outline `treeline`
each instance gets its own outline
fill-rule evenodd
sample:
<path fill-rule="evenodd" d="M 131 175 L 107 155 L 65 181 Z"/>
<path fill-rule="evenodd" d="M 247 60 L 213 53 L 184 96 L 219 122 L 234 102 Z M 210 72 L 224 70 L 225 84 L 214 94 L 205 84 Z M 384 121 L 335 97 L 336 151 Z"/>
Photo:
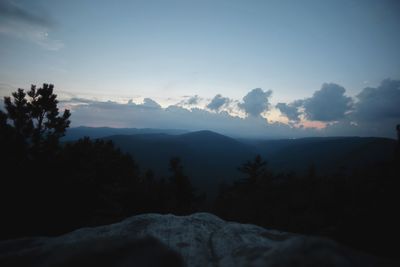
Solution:
<path fill-rule="evenodd" d="M 76 142 L 61 145 L 51 158 L 41 155 L 37 157 L 28 157 L 22 162 L 9 162 L 8 167 L 11 171 L 1 179 L 3 222 L 8 227 L 2 228 L 2 238 L 8 238 L 26 235 L 54 235 L 70 231 L 85 226 L 93 226 L 115 222 L 131 215 L 150 212 L 184 214 L 189 214 L 195 211 L 196 204 L 200 200 L 196 195 L 188 177 L 184 175 L 182 166 L 178 158 L 171 159 L 170 164 L 171 175 L 166 179 L 157 179 L 153 176 L 151 170 L 141 174 L 138 167 L 130 156 L 123 153 L 113 145 L 111 141 L 95 140 L 84 138 Z"/>
<path fill-rule="evenodd" d="M 128 155 L 123 153 L 109 141 L 82 139 L 76 142 L 63 144 L 59 141 L 69 124 L 70 111 L 66 110 L 61 114 L 57 106 L 58 102 L 52 85 L 45 84 L 39 90 L 34 86 L 26 93 L 21 89 L 4 99 L 5 112 L 0 111 L 0 167 L 2 172 L 0 182 L 0 203 L 2 222 L 0 233 L 2 239 L 19 237 L 27 235 L 51 235 L 63 233 L 84 226 L 92 226 L 114 222 L 131 215 L 150 212 L 189 214 L 197 210 L 202 198 L 197 195 L 189 179 L 185 174 L 179 158 L 172 158 L 169 163 L 171 176 L 158 180 L 150 170 L 142 173 L 133 159 Z"/>
<path fill-rule="evenodd" d="M 214 213 L 227 220 L 256 224 L 269 228 L 298 233 L 317 235 L 329 237 L 351 246 L 382 256 L 397 257 L 397 248 L 391 244 L 396 242 L 400 236 L 399 226 L 400 220 L 396 214 L 400 200 L 399 188 L 400 166 L 399 161 L 394 158 L 391 162 L 381 163 L 365 167 L 348 175 L 339 172 L 330 176 L 319 176 L 311 165 L 306 175 L 285 174 L 276 174 L 268 170 L 267 163 L 258 156 L 253 160 L 244 164 L 240 169 L 245 177 L 231 185 L 221 185 L 218 196 L 214 204 Z"/>
<path fill-rule="evenodd" d="M 5 112 L 0 111 L 1 178 L 0 183 L 2 226 L 0 232 L 1 239 L 35 235 L 57 235 L 85 226 L 92 226 L 111 223 L 136 214 L 153 212 L 183 215 L 199 211 L 212 212 L 227 220 L 256 224 L 264 227 L 299 233 L 322 235 L 333 238 L 351 246 L 359 248 L 381 255 L 396 257 L 395 247 L 389 243 L 399 237 L 397 213 L 399 200 L 399 155 L 390 162 L 369 166 L 350 175 L 338 173 L 327 176 L 319 176 L 311 165 L 306 175 L 297 175 L 293 173 L 280 174 L 271 172 L 266 163 L 259 155 L 238 168 L 244 176 L 232 184 L 222 184 L 214 201 L 204 202 L 205 197 L 195 190 L 178 157 L 169 161 L 170 177 L 154 177 L 152 170 L 142 171 L 132 158 L 115 147 L 111 141 L 84 139 L 68 143 L 59 143 L 69 124 L 70 113 L 67 109 L 60 115 L 52 85 L 44 84 L 42 88 L 33 87 L 26 93 L 20 89 L 11 96 L 5 98 Z"/>

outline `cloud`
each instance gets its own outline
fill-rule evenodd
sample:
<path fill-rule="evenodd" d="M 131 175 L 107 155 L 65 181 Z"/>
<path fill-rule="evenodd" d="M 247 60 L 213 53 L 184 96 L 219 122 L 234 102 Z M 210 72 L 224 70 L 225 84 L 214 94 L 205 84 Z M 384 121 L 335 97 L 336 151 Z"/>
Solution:
<path fill-rule="evenodd" d="M 55 51 L 60 49 L 65 46 L 60 40 L 56 40 L 50 37 L 50 31 L 55 25 L 55 23 L 46 12 L 42 10 L 39 15 L 19 5 L 13 1 L 7 0 L 0 0 L 0 34 L 15 37 L 27 41 L 32 42 L 47 50 L 51 50 Z"/>
<path fill-rule="evenodd" d="M 162 108 L 161 107 L 158 103 L 150 98 L 144 98 L 143 103 L 141 106 L 144 107 L 158 109 Z"/>
<path fill-rule="evenodd" d="M 185 99 L 184 99 L 177 104 L 177 105 L 182 106 L 194 106 L 199 104 L 202 98 L 197 95 L 193 95 L 195 96 L 184 96 Z"/>
<path fill-rule="evenodd" d="M 368 87 L 363 89 L 360 93 L 356 96 L 358 100 L 355 105 L 355 110 L 353 116 L 356 119 L 360 121 L 370 120 L 393 119 L 400 119 L 400 80 L 385 79 L 381 83 L 377 88 Z"/>
<path fill-rule="evenodd" d="M 400 123 L 400 80 L 395 80 L 387 79 L 382 81 L 378 87 L 368 87 L 363 89 L 356 97 L 356 99 L 353 112 L 347 115 L 345 119 L 337 124 L 331 126 L 326 129 L 331 134 L 353 135 L 368 136 L 383 136 L 393 138 L 397 138 L 395 129 L 396 125 Z"/>
<path fill-rule="evenodd" d="M 269 109 L 269 103 L 268 99 L 272 94 L 272 90 L 264 91 L 260 88 L 256 88 L 252 90 L 247 94 L 247 95 L 243 97 L 243 103 L 239 103 L 239 107 L 244 110 L 247 114 L 255 117 L 260 116 L 261 113 Z"/>
<path fill-rule="evenodd" d="M 336 121 L 344 118 L 346 113 L 351 109 L 352 102 L 352 98 L 344 95 L 345 91 L 345 88 L 339 85 L 332 83 L 324 83 L 321 89 L 315 92 L 311 98 L 305 99 L 303 105 L 305 114 L 307 119 L 312 120 L 326 122 Z"/>
<path fill-rule="evenodd" d="M 25 9 L 15 3 L 15 1 L 5 0 L 0 0 L 0 16 L 4 18 L 9 18 L 7 19 L 23 21 L 29 24 L 33 24 L 47 27 L 48 26 L 54 24 L 54 22 L 47 16 L 40 15 L 32 13 Z"/>
<path fill-rule="evenodd" d="M 278 103 L 276 106 L 280 111 L 283 114 L 291 121 L 298 122 L 300 119 L 301 111 L 300 113 L 299 108 L 303 103 L 303 101 L 301 100 L 297 100 L 293 102 L 288 104 L 284 103 Z"/>
<path fill-rule="evenodd" d="M 218 113 L 210 109 L 182 107 L 178 104 L 163 108 L 155 101 L 149 98 L 145 98 L 142 104 L 136 104 L 132 101 L 125 103 L 110 101 L 100 101 L 78 98 L 60 101 L 61 108 L 70 108 L 72 112 L 72 126 L 98 126 L 177 129 L 194 130 L 210 130 L 237 137 L 274 138 L 294 138 L 314 136 L 375 136 L 396 138 L 395 126 L 400 122 L 400 112 L 398 108 L 400 101 L 400 81 L 387 79 L 375 88 L 368 87 L 362 90 L 357 96 L 357 102 L 344 95 L 345 91 L 343 87 L 335 84 L 324 84 L 320 90 L 315 92 L 312 97 L 288 103 L 279 103 L 276 107 L 289 118 L 290 123 L 270 122 L 264 119 L 260 114 L 270 106 L 268 99 L 271 94 L 270 90 L 265 92 L 260 89 L 253 90 L 242 99 L 247 100 L 240 103 L 235 100 L 229 99 L 229 103 L 224 106 L 219 105 Z M 249 116 L 235 115 L 228 108 L 251 103 L 248 96 L 252 99 L 255 95 L 264 97 L 261 107 Z M 318 129 L 308 127 L 318 123 L 327 128 Z M 294 127 L 293 121 L 298 122 L 300 117 L 301 121 Z M 312 119 L 315 121 L 308 121 L 303 119 Z M 224 98 L 220 96 L 215 99 Z"/>
<path fill-rule="evenodd" d="M 297 129 L 282 123 L 268 123 L 264 118 L 251 116 L 243 118 L 232 116 L 227 111 L 222 111 L 218 113 L 198 108 L 189 109 L 175 105 L 164 108 L 156 106 L 150 99 L 142 104 L 137 104 L 130 102 L 123 104 L 111 101 L 104 102 L 100 101 L 79 99 L 74 98 L 66 101 L 59 101 L 63 108 L 70 108 L 72 113 L 71 119 L 73 127 L 83 125 L 96 127 L 100 126 L 119 127 L 153 128 L 176 129 L 182 129 L 195 131 L 207 129 L 232 136 L 243 137 L 272 138 L 290 138 L 294 137 L 315 135 L 317 133 L 312 129 Z"/>
<path fill-rule="evenodd" d="M 326 127 L 320 133 L 327 136 L 379 136 L 383 137 L 396 138 L 394 127 L 400 122 L 400 80 L 395 80 L 387 79 L 382 81 L 380 85 L 375 88 L 371 87 L 364 88 L 354 99 L 350 97 L 345 96 L 345 89 L 341 86 L 332 83 L 328 83 L 323 84 L 321 89 L 315 92 L 312 97 L 301 100 L 297 100 L 289 104 L 283 103 L 279 103 L 275 106 L 289 119 L 289 123 L 302 121 L 303 126 L 309 124 L 307 120 L 323 122 Z"/>
<path fill-rule="evenodd" d="M 379 136 L 383 137 L 396 138 L 395 126 L 400 122 L 400 80 L 395 80 L 387 79 L 382 81 L 380 85 L 376 88 L 370 87 L 365 88 L 357 95 L 353 105 L 352 112 L 346 113 L 345 116 L 336 123 L 328 125 L 324 132 L 328 135 L 374 136 Z"/>
<path fill-rule="evenodd" d="M 226 97 L 222 97 L 222 95 L 218 94 L 211 100 L 211 101 L 207 106 L 207 108 L 214 111 L 218 111 L 225 105 L 229 104 L 230 100 L 230 99 Z"/>
<path fill-rule="evenodd" d="M 188 99 L 187 98 L 186 104 L 189 105 L 195 105 L 199 103 L 200 97 L 198 95 L 194 95 L 196 96 L 193 96 Z"/>

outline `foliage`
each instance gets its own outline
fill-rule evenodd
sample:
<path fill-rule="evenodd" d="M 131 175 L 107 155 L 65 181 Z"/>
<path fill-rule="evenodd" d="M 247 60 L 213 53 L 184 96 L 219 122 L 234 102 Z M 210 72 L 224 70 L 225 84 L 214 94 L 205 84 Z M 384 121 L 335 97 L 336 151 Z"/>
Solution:
<path fill-rule="evenodd" d="M 27 94 L 21 88 L 10 97 L 4 97 L 5 112 L 0 111 L 0 123 L 1 167 L 3 174 L 0 183 L 0 202 L 4 226 L 0 232 L 1 238 L 29 235 L 58 234 L 84 226 L 96 225 L 114 222 L 130 215 L 148 212 L 173 212 L 179 214 L 187 214 L 195 211 L 197 200 L 189 178 L 184 174 L 182 164 L 178 158 L 171 159 L 170 166 L 172 175 L 168 180 L 155 178 L 151 170 L 147 170 L 144 174 L 140 174 L 138 166 L 130 156 L 121 152 L 111 141 L 101 140 L 92 140 L 86 137 L 75 142 L 60 144 L 60 140 L 69 125 L 70 112 L 66 110 L 60 115 L 53 85 L 44 84 L 42 88 L 37 89 L 34 85 Z"/>
<path fill-rule="evenodd" d="M 196 199 L 194 191 L 195 191 L 190 181 L 189 177 L 184 174 L 183 167 L 180 158 L 176 157 L 171 158 L 169 166 L 172 174 L 169 179 L 169 183 L 171 196 L 172 201 L 171 202 L 173 210 L 176 214 L 189 214 L 193 212 Z"/>
<path fill-rule="evenodd" d="M 23 89 L 18 89 L 17 92 L 12 93 L 12 97 L 5 97 L 4 102 L 7 113 L 2 112 L 2 116 L 7 118 L 6 123 L 10 121 L 10 126 L 14 129 L 17 140 L 26 146 L 27 150 L 32 153 L 46 153 L 48 156 L 56 150 L 59 140 L 64 134 L 70 123 L 69 119 L 70 114 L 69 110 L 65 110 L 61 116 L 57 106 L 58 102 L 57 97 L 53 92 L 54 86 L 50 84 L 43 84 L 42 88 L 36 89 L 36 86 L 32 85 L 30 90 L 26 94 Z"/>
<path fill-rule="evenodd" d="M 257 157 L 252 161 L 247 162 L 239 168 L 244 171 L 245 181 L 255 181 L 254 177 L 267 182 L 261 183 L 251 182 L 241 182 L 230 185 L 222 185 L 214 205 L 213 212 L 227 220 L 256 224 L 269 228 L 298 233 L 327 236 L 351 246 L 381 255 L 392 256 L 396 254 L 393 247 L 389 245 L 389 239 L 394 242 L 400 237 L 398 227 L 400 221 L 394 213 L 400 200 L 398 190 L 400 183 L 398 178 L 400 172 L 399 165 L 395 161 L 367 166 L 353 173 L 327 176 L 321 176 L 317 174 L 315 167 L 311 165 L 307 174 L 303 176 L 291 174 L 275 174 L 265 169 L 261 158 Z"/>

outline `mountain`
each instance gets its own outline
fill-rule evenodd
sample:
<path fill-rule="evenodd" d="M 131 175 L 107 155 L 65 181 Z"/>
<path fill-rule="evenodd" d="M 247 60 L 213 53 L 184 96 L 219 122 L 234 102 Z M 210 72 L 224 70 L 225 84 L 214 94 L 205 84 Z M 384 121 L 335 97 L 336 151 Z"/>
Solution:
<path fill-rule="evenodd" d="M 132 155 L 143 171 L 147 169 L 152 169 L 156 177 L 169 178 L 169 160 L 173 157 L 181 157 L 185 173 L 191 178 L 194 184 L 200 191 L 207 192 L 211 197 L 215 195 L 217 189 L 217 185 L 224 181 L 230 183 L 244 176 L 236 169 L 245 162 L 252 159 L 259 153 L 267 162 L 270 169 L 280 172 L 289 172 L 293 171 L 301 175 L 309 170 L 312 165 L 317 173 L 330 175 L 339 173 L 350 172 L 355 169 L 390 160 L 393 156 L 396 145 L 396 141 L 392 139 L 369 137 L 327 137 L 273 140 L 234 139 L 211 131 L 186 132 L 181 130 L 143 129 L 125 129 L 80 127 L 71 129 L 67 135 L 67 140 L 73 140 L 82 136 L 89 136 L 96 138 L 108 135 L 105 139 L 111 140 L 123 151 Z"/>
<path fill-rule="evenodd" d="M 131 154 L 138 163 L 142 169 L 152 169 L 157 176 L 168 177 L 169 173 L 168 169 L 169 160 L 173 157 L 181 157 L 185 172 L 192 180 L 196 187 L 203 191 L 209 191 L 212 187 L 211 194 L 215 193 L 216 185 L 223 181 L 232 181 L 240 177 L 240 173 L 236 170 L 243 162 L 254 157 L 257 153 L 253 147 L 226 136 L 209 131 L 198 131 L 179 135 L 157 134 L 114 135 L 106 138 L 113 141 L 123 151 Z"/>
<path fill-rule="evenodd" d="M 305 172 L 312 164 L 317 171 L 323 174 L 332 174 L 332 172 L 345 171 L 350 171 L 360 167 L 389 160 L 394 154 L 394 150 L 396 146 L 395 140 L 386 138 L 364 137 L 325 137 L 323 138 L 309 138 L 276 140 L 267 140 L 255 142 L 252 144 L 257 150 L 269 163 L 272 168 L 278 171 L 288 171 Z"/>
<path fill-rule="evenodd" d="M 185 130 L 173 129 L 164 129 L 142 128 L 121 128 L 99 127 L 89 127 L 81 126 L 79 127 L 67 128 L 66 135 L 61 139 L 64 141 L 72 141 L 77 140 L 86 136 L 93 138 L 101 138 L 113 135 L 123 135 L 144 134 L 148 134 L 163 133 L 167 134 L 176 135 L 181 134 L 189 132 Z"/>

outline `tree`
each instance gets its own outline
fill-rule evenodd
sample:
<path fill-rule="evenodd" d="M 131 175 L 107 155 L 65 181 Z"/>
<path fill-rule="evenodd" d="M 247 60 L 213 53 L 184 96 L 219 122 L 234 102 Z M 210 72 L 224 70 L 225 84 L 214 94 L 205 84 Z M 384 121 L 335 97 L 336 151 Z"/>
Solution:
<path fill-rule="evenodd" d="M 175 212 L 178 214 L 187 214 L 191 213 L 194 209 L 194 205 L 196 200 L 196 195 L 195 197 L 194 189 L 190 181 L 189 177 L 184 174 L 183 169 L 180 158 L 176 157 L 170 159 L 170 170 L 172 174 L 169 181 L 171 186 L 173 197 L 175 200 Z"/>
<path fill-rule="evenodd" d="M 43 84 L 43 87 L 38 89 L 33 84 L 26 94 L 23 89 L 19 89 L 9 97 L 4 97 L 4 111 L 0 111 L 0 167 L 2 171 L 0 182 L 0 203 L 3 214 L 3 222 L 8 226 L 7 231 L 12 233 L 12 227 L 24 229 L 29 232 L 29 227 L 34 228 L 42 223 L 37 218 L 44 218 L 54 211 L 59 183 L 59 179 L 53 179 L 59 175 L 60 166 L 64 167 L 57 157 L 60 151 L 59 140 L 65 133 L 66 129 L 69 125 L 70 111 L 66 110 L 60 115 L 57 105 L 57 95 L 53 94 L 54 85 Z M 28 226 L 21 226 L 25 216 L 33 218 L 32 222 L 36 220 L 37 224 L 33 222 Z"/>
<path fill-rule="evenodd" d="M 42 88 L 36 89 L 36 85 L 32 85 L 30 90 L 26 94 L 22 88 L 12 93 L 12 97 L 4 97 L 4 101 L 6 112 L 1 114 L 2 132 L 4 127 L 4 122 L 14 129 L 17 141 L 22 142 L 30 152 L 38 153 L 42 152 L 49 153 L 55 150 L 58 144 L 59 140 L 64 134 L 70 123 L 69 118 L 71 114 L 66 108 L 61 116 L 58 107 L 57 95 L 53 93 L 54 85 L 45 83 Z"/>
<path fill-rule="evenodd" d="M 257 155 L 254 159 L 253 161 L 248 161 L 238 168 L 239 171 L 243 173 L 247 176 L 244 181 L 245 183 L 252 184 L 256 184 L 259 180 L 265 176 L 266 172 L 265 166 L 268 164 L 262 159 L 260 155 Z"/>

